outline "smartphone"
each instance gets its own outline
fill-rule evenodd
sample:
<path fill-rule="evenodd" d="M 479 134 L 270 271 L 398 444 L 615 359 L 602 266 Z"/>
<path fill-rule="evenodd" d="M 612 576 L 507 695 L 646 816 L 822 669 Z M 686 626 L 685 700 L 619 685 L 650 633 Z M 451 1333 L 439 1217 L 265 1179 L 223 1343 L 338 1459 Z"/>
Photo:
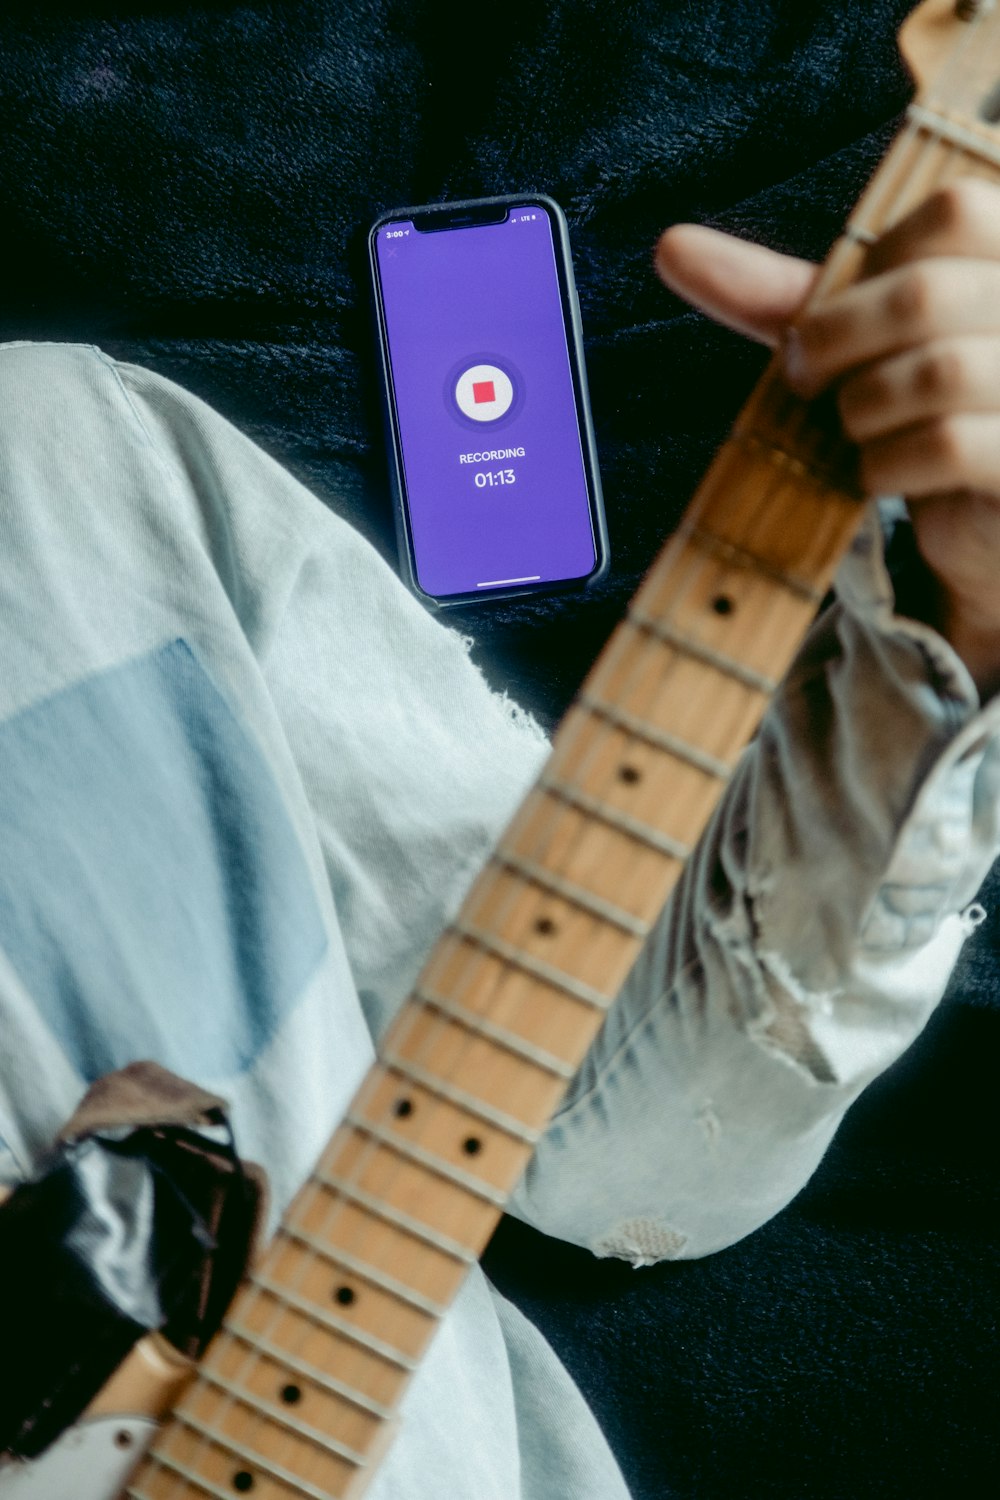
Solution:
<path fill-rule="evenodd" d="M 566 222 L 557 204 L 545 195 L 526 195 L 399 209 L 381 216 L 370 229 L 369 244 L 401 572 L 411 588 L 436 607 L 590 586 L 606 572 L 609 552 Z"/>

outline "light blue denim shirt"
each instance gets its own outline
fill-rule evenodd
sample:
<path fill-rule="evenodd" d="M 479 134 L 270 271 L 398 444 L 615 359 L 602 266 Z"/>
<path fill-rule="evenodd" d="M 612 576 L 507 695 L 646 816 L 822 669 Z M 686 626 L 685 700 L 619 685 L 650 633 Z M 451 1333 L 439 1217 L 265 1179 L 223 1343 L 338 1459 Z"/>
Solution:
<path fill-rule="evenodd" d="M 462 641 L 413 601 L 371 547 L 221 416 L 171 382 L 82 345 L 10 344 L 0 356 L 0 1181 L 28 1174 L 93 1078 L 136 1057 L 151 1057 L 229 1098 L 240 1150 L 267 1168 L 278 1216 L 318 1155 L 373 1057 L 373 1044 L 547 753 L 543 735 L 519 709 L 487 688 Z M 781 1208 L 810 1176 L 850 1102 L 921 1030 L 976 914 L 968 906 L 997 849 L 997 704 L 980 709 L 966 670 L 934 632 L 896 619 L 875 524 L 870 524 L 843 570 L 841 597 L 811 635 L 514 1199 L 514 1211 L 547 1232 L 636 1263 L 707 1254 L 749 1233 Z M 371 1500 L 619 1500 L 626 1488 L 590 1413 L 542 1337 L 473 1273 L 409 1389 L 398 1435 L 370 1491 Z"/>

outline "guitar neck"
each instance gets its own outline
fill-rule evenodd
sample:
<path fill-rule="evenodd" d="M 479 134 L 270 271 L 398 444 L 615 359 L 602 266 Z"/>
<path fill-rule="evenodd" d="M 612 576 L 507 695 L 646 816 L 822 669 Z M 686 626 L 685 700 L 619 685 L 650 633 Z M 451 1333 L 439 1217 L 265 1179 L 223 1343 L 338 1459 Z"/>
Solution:
<path fill-rule="evenodd" d="M 861 515 L 853 457 L 827 404 L 804 405 L 787 391 L 776 363 L 765 374 L 667 546 L 657 560 L 560 727 L 550 759 L 391 1026 L 344 1120 L 235 1303 L 193 1382 L 126 1491 L 135 1500 L 171 1500 L 252 1492 L 257 1500 L 354 1500 L 372 1475 L 411 1374 L 497 1219 L 627 975 L 828 587 Z M 936 187 L 966 176 L 1000 177 L 999 103 L 987 121 L 947 93 L 922 96 L 829 258 L 815 296 L 824 297 L 857 277 L 867 245 Z M 984 75 L 1000 56 L 998 20 L 990 15 L 963 30 L 979 36 L 964 71 L 977 106 L 996 82 Z"/>

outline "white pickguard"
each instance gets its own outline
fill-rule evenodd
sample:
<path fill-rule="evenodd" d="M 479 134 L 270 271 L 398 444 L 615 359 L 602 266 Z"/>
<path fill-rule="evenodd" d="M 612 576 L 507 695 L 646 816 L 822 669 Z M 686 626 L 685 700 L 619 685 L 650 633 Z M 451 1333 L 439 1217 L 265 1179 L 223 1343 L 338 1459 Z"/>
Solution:
<path fill-rule="evenodd" d="M 107 1416 L 88 1419 L 67 1430 L 40 1458 L 30 1463 L 13 1463 L 0 1468 L 0 1500 L 116 1500 L 124 1488 L 130 1473 L 157 1430 L 157 1423 L 145 1418 L 125 1416 Z"/>
<path fill-rule="evenodd" d="M 39 1458 L 28 1463 L 0 1464 L 0 1500 L 118 1500 L 132 1471 L 150 1443 L 163 1417 L 169 1412 L 191 1375 L 193 1366 L 155 1334 L 140 1340 L 75 1425 L 69 1429 Z"/>

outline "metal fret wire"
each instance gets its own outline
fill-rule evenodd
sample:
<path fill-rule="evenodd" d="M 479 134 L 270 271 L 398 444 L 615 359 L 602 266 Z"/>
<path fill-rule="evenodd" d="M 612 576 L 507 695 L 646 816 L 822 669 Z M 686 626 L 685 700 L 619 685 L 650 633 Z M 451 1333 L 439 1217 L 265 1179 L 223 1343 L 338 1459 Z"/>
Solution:
<path fill-rule="evenodd" d="M 708 554 L 700 556 L 693 562 L 689 554 L 681 559 L 686 565 L 686 575 L 681 581 L 680 587 L 674 590 L 671 607 L 676 609 L 684 600 L 703 572 L 715 560 Z M 541 861 L 560 821 L 560 808 L 550 803 L 548 822 L 548 838 L 544 838 L 544 848 L 534 845 L 531 856 Z M 614 731 L 609 729 L 607 736 L 595 735 L 594 742 L 576 774 L 576 779 L 581 781 L 585 778 L 587 766 L 611 738 Z M 254 1367 L 262 1362 L 251 1349 L 243 1360 L 236 1381 L 245 1385 Z M 335 1200 L 317 1233 L 321 1235 L 330 1233 L 343 1206 L 341 1202 Z M 373 1141 L 371 1149 L 363 1149 L 353 1169 L 354 1176 L 359 1178 L 376 1151 L 378 1143 Z M 483 954 L 469 955 L 465 965 L 465 979 L 472 977 L 483 967 Z M 360 1259 L 364 1260 L 364 1244 L 370 1231 L 366 1224 L 364 1231 L 352 1241 L 351 1251 Z M 616 651 L 619 657 L 633 642 L 622 638 L 603 669 L 610 672 L 614 669 Z M 634 684 L 636 674 L 642 662 L 642 653 L 638 652 L 636 664 L 620 696 L 627 699 L 629 686 Z M 494 923 L 498 927 L 502 924 L 504 912 L 521 893 L 519 888 L 511 892 Z M 667 684 L 677 663 L 675 658 L 664 670 L 660 686 Z M 266 1328 L 265 1334 L 272 1331 L 283 1314 L 279 1306 Z M 446 1078 L 445 1082 L 461 1077 L 461 1058 L 469 1050 L 466 1046 L 460 1054 L 456 1072 Z M 229 1398 L 228 1406 L 223 1406 L 216 1415 L 215 1426 L 224 1418 L 226 1409 L 236 1404 L 235 1398 Z M 569 860 L 586 832 L 586 826 L 581 830 L 577 841 L 566 854 Z M 424 1111 L 427 1123 L 432 1123 L 435 1110 L 433 1105 Z M 304 1263 L 297 1277 L 289 1285 L 294 1288 L 308 1268 Z M 346 1385 L 353 1384 L 346 1369 L 338 1374 Z M 252 1469 L 255 1460 L 252 1452 L 246 1452 L 245 1463 Z M 759 507 L 765 506 L 773 493 L 773 489 L 757 502 Z M 295 1341 L 290 1352 L 298 1354 L 301 1348 L 301 1341 Z M 784 476 L 776 475 L 772 483 L 775 488 L 783 482 Z M 257 1284 L 253 1284 L 252 1296 L 259 1297 L 260 1291 Z M 406 1168 L 401 1164 L 394 1176 L 398 1176 Z M 405 1039 L 405 1032 L 403 1037 L 394 1039 L 397 1046 Z M 638 738 L 622 730 L 631 741 Z M 202 1447 L 209 1447 L 210 1443 L 206 1437 Z M 432 1030 L 427 1045 L 432 1041 L 435 1034 Z M 489 1016 L 488 1008 L 484 1008 L 484 1015 Z M 416 1020 L 415 1013 L 410 1019 Z"/>
<path fill-rule="evenodd" d="M 241 1371 L 241 1379 L 245 1384 L 247 1369 L 248 1366 L 251 1370 L 255 1364 L 260 1363 L 260 1359 L 255 1353 L 251 1352 L 245 1360 L 243 1368 Z M 692 587 L 695 580 L 694 575 L 695 571 L 700 572 L 707 563 L 709 559 L 705 558 L 700 560 L 697 570 L 691 570 L 686 581 L 686 585 L 685 592 Z M 247 1453 L 246 1458 L 246 1462 L 252 1467 L 255 1461 L 253 1453 Z M 591 755 L 596 754 L 601 742 L 597 739 L 591 749 Z M 363 1157 L 354 1171 L 359 1174 L 363 1170 L 364 1162 Z M 327 1218 L 332 1221 L 339 1208 L 339 1204 L 337 1207 L 333 1208 Z M 577 773 L 578 779 L 582 780 L 585 773 L 583 769 Z M 332 1222 L 324 1224 L 323 1229 L 328 1230 L 333 1227 Z M 767 496 L 763 502 L 758 502 L 759 506 L 767 504 Z M 664 674 L 665 680 L 670 674 L 669 670 Z M 276 1313 L 274 1321 L 280 1316 L 280 1313 Z M 550 817 L 550 822 L 554 823 L 556 819 Z M 236 1404 L 236 1399 L 234 1396 L 232 1404 Z M 627 690 L 622 696 L 627 698 Z M 539 852 L 536 849 L 535 853 L 537 858 Z M 514 893 L 509 899 L 514 900 Z M 362 1234 L 361 1239 L 366 1238 Z M 359 1252 L 362 1247 L 358 1246 Z M 676 607 L 676 601 L 673 606 Z M 471 962 L 469 967 L 472 967 Z"/>
<path fill-rule="evenodd" d="M 928 152 L 933 149 L 937 141 L 924 122 L 911 119 L 894 144 L 893 151 L 901 150 L 921 131 L 930 136 L 923 150 Z M 668 608 L 673 611 L 694 585 L 698 577 L 711 560 L 708 556 L 700 558 L 697 567 L 689 570 L 688 576 L 682 580 L 682 591 L 679 597 L 672 598 Z M 776 475 L 772 485 L 756 503 L 756 511 L 750 519 L 755 520 L 759 514 L 765 511 L 783 477 Z M 576 773 L 577 782 L 582 782 L 586 774 L 587 765 L 603 747 L 599 735 L 595 735 L 594 742 L 587 756 Z M 826 285 L 836 274 L 836 255 L 834 255 L 820 278 L 814 295 L 818 297 L 822 295 Z M 549 829 L 549 837 L 543 841 L 547 848 L 551 842 L 551 836 L 556 830 L 556 825 L 560 820 L 557 810 L 550 808 Z M 689 522 L 693 524 L 708 504 L 706 499 L 696 509 L 692 508 L 681 523 Z M 341 1205 L 337 1203 L 330 1211 L 327 1221 L 323 1224 L 321 1232 L 329 1232 Z M 668 685 L 676 659 L 665 666 L 661 685 Z M 622 701 L 627 701 L 629 685 L 634 685 L 638 664 L 633 670 L 632 675 L 625 688 L 620 694 Z M 472 975 L 477 968 L 482 968 L 482 961 L 478 965 L 471 955 L 467 962 L 467 970 Z M 613 669 L 615 652 L 611 652 L 607 663 L 603 663 L 603 669 L 610 674 Z M 244 1365 L 252 1366 L 261 1362 L 258 1355 L 251 1353 Z M 354 1169 L 358 1176 L 364 1170 L 365 1158 L 364 1153 Z M 617 654 L 620 656 L 631 642 L 625 642 L 624 638 L 618 643 Z M 533 857 L 540 861 L 544 859 L 544 852 L 536 847 L 533 851 Z M 360 1259 L 364 1259 L 363 1245 L 352 1247 L 352 1252 L 357 1253 Z M 884 231 L 892 221 L 891 214 L 887 214 L 879 232 Z M 518 896 L 521 891 L 514 891 L 507 899 L 507 909 Z M 873 204 L 878 204 L 878 195 L 866 206 L 870 216 Z M 501 914 L 495 919 L 495 925 L 501 926 L 504 908 L 501 908 Z M 618 730 L 630 739 L 638 739 L 623 728 Z M 426 1117 L 434 1115 L 434 1106 L 424 1111 Z M 252 1454 L 248 1454 L 246 1462 L 252 1466 L 255 1460 Z M 245 1378 L 245 1369 L 240 1375 L 240 1384 Z M 345 1377 L 341 1377 L 348 1386 L 352 1383 Z M 585 837 L 585 829 L 577 837 Z M 281 1314 L 276 1314 L 274 1319 L 275 1323 Z M 359 1238 L 363 1241 L 366 1237 L 363 1233 Z M 459 1072 L 454 1076 L 460 1076 L 461 1070 L 459 1065 Z M 609 737 L 616 731 L 609 731 Z M 405 1040 L 405 1033 L 403 1038 L 397 1039 L 399 1041 Z M 963 42 L 967 42 L 967 38 L 963 38 Z"/>
<path fill-rule="evenodd" d="M 902 150 L 904 142 L 909 143 L 919 132 L 918 127 L 922 128 L 922 121 L 910 121 L 908 128 L 901 132 L 898 143 Z M 822 295 L 824 281 L 832 278 L 837 272 L 837 265 L 832 263 L 826 277 L 821 278 L 817 291 L 817 295 Z M 773 489 L 762 501 L 758 501 L 758 511 L 763 510 L 773 494 Z M 877 196 L 866 205 L 870 214 L 874 205 L 878 201 Z M 933 149 L 934 141 L 930 140 L 924 150 Z M 694 580 L 693 574 L 687 581 L 688 588 L 693 584 Z M 888 227 L 891 217 L 887 215 L 886 221 L 882 228 Z M 581 771 L 577 773 L 578 779 L 582 780 L 585 772 Z M 708 559 L 702 559 L 699 567 L 704 566 Z M 622 698 L 627 698 L 627 689 L 622 694 Z M 642 738 L 635 736 L 630 736 L 630 738 Z M 595 746 L 594 754 L 599 746 Z M 866 233 L 874 233 L 872 230 Z"/>
<path fill-rule="evenodd" d="M 689 577 L 685 580 L 684 595 L 693 586 L 696 579 L 696 575 L 700 573 L 710 560 L 708 557 L 700 559 L 696 569 L 689 569 Z M 241 1372 L 241 1379 L 245 1380 L 246 1376 L 246 1368 L 260 1362 L 258 1357 L 252 1352 L 244 1362 L 244 1368 Z M 328 1216 L 331 1222 L 323 1224 L 323 1229 L 328 1232 L 333 1227 L 332 1220 L 338 1211 L 339 1205 L 333 1208 Z M 758 500 L 757 504 L 759 509 L 764 508 L 773 494 L 773 489 L 766 495 L 763 500 Z M 591 748 L 591 755 L 596 754 L 601 747 L 600 739 L 595 737 L 595 743 Z M 363 1169 L 365 1163 L 363 1157 L 355 1168 L 355 1172 L 359 1174 Z M 577 773 L 578 780 L 583 780 L 585 773 L 586 761 L 583 767 Z M 248 1454 L 246 1460 L 252 1467 L 254 1459 L 252 1454 Z M 664 681 L 668 680 L 671 673 L 669 667 L 664 674 Z M 626 690 L 620 695 L 627 701 L 628 691 L 626 686 Z M 676 608 L 679 601 L 674 599 L 671 604 L 671 608 Z M 775 476 L 774 485 L 781 483 L 779 476 Z M 558 819 L 555 817 L 550 817 L 550 823 L 554 824 Z M 363 1251 L 360 1245 L 357 1248 L 363 1259 Z M 515 899 L 516 892 L 511 895 L 510 900 Z M 472 968 L 474 964 L 470 961 L 468 967 Z M 538 857 L 540 851 L 536 850 L 535 857 Z M 276 1321 L 280 1314 L 276 1314 L 274 1321 Z M 502 916 L 497 922 L 498 926 L 502 918 Z M 624 643 L 621 649 L 625 649 Z M 641 652 L 639 656 L 641 661 Z M 348 1380 L 346 1383 L 351 1384 Z M 364 1239 L 364 1235 L 360 1237 Z"/>
<path fill-rule="evenodd" d="M 693 561 L 689 555 L 684 560 L 688 571 L 679 588 L 675 589 L 672 604 L 675 608 L 682 603 L 705 569 L 716 560 L 707 553 Z M 577 779 L 584 780 L 588 765 L 604 746 L 614 731 L 610 731 L 604 740 L 595 735 L 595 741 L 576 774 Z M 334 1226 L 343 1204 L 335 1201 L 317 1233 L 328 1234 Z M 363 1149 L 353 1169 L 354 1176 L 359 1177 L 377 1149 L 377 1143 L 373 1142 L 371 1149 Z M 609 671 L 613 670 L 616 652 L 620 657 L 633 642 L 622 639 L 607 655 L 604 670 Z M 549 804 L 549 838 L 543 840 L 546 849 L 561 820 L 559 807 Z M 472 977 L 483 967 L 483 954 L 469 955 L 465 965 L 465 978 Z M 245 1381 L 248 1374 L 260 1360 L 251 1350 L 241 1366 L 239 1380 Z M 352 1244 L 352 1252 L 360 1259 L 364 1259 L 364 1243 L 367 1239 L 368 1225 Z M 494 921 L 495 926 L 501 926 L 504 912 L 509 910 L 510 904 L 521 894 L 520 889 L 515 889 L 507 898 L 506 903 Z M 445 1077 L 445 1083 L 461 1076 L 461 1058 L 468 1050 L 467 1045 L 460 1054 L 456 1072 Z M 278 1307 L 266 1328 L 271 1333 L 283 1313 Z M 641 656 L 635 667 L 622 695 L 627 697 L 629 683 L 634 683 L 635 674 L 641 665 Z M 662 682 L 666 684 L 672 674 L 672 669 L 677 664 L 675 660 L 664 670 Z M 425 1120 L 432 1123 L 436 1108 L 432 1106 L 424 1111 Z M 294 1288 L 308 1268 L 304 1263 L 297 1277 L 288 1284 Z M 533 850 L 533 858 L 544 859 L 544 849 L 537 845 Z M 401 1162 L 400 1169 L 389 1179 L 390 1183 L 406 1169 Z M 348 1385 L 352 1384 L 346 1369 L 340 1378 Z M 770 494 L 765 494 L 764 499 L 758 499 L 758 506 L 766 506 Z M 776 487 L 783 481 L 784 476 L 776 474 L 773 482 Z M 579 843 L 570 847 L 566 858 L 571 858 Z M 300 1350 L 301 1344 L 297 1341 L 290 1351 L 297 1354 Z M 440 1034 L 440 1027 L 438 1032 L 431 1031 L 427 1045 L 433 1041 L 435 1034 Z M 246 1462 L 252 1466 L 254 1455 L 247 1453 Z M 630 734 L 626 731 L 619 731 L 627 734 L 628 739 L 638 741 L 638 737 Z M 260 1294 L 259 1290 L 255 1287 L 251 1295 L 257 1298 Z M 397 1045 L 405 1039 L 405 1031 L 402 1037 L 394 1039 Z M 578 836 L 578 840 L 586 835 L 585 827 Z M 488 1017 L 488 1008 L 484 1008 L 483 1014 Z M 415 1013 L 410 1016 L 411 1021 L 416 1021 Z M 224 1415 L 224 1411 L 220 1411 L 217 1421 Z M 477 1012 L 471 1012 L 473 1019 Z"/>

